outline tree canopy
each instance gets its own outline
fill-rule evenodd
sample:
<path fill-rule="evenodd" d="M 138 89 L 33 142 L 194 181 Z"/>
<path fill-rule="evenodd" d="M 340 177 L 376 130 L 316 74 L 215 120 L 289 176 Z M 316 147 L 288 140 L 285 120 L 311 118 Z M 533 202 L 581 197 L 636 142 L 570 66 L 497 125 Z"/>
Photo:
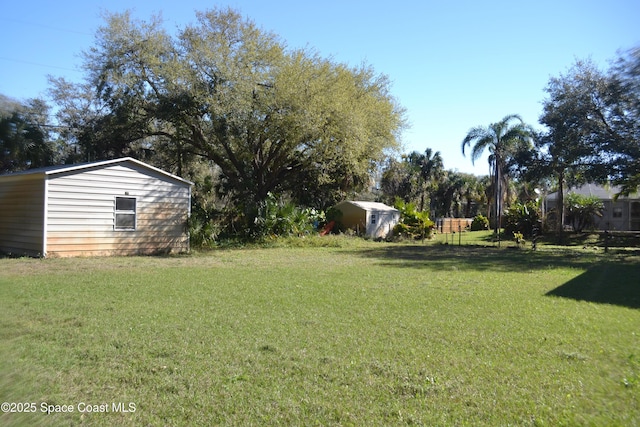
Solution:
<path fill-rule="evenodd" d="M 352 66 L 338 62 L 307 49 L 291 49 L 275 34 L 264 30 L 232 9 L 215 9 L 196 13 L 194 23 L 168 32 L 159 15 L 146 21 L 133 19 L 130 12 L 107 14 L 91 48 L 83 53 L 85 81 L 73 84 L 62 78 L 50 78 L 53 109 L 39 99 L 21 102 L 0 98 L 0 173 L 64 162 L 69 163 L 132 156 L 195 181 L 193 210 L 207 220 L 224 216 L 231 229 L 255 234 L 262 215 L 272 203 L 325 209 L 368 186 L 375 171 L 381 174 L 381 191 L 365 195 L 392 203 L 397 196 L 436 216 L 487 214 L 499 229 L 504 206 L 509 206 L 516 181 L 528 201 L 541 181 L 547 190 L 556 185 L 561 195 L 566 184 L 600 181 L 621 185 L 621 195 L 636 191 L 640 185 L 640 46 L 622 53 L 608 71 L 602 71 L 589 61 L 578 61 L 566 72 L 549 80 L 540 121 L 546 130 L 536 133 L 515 113 L 495 123 L 470 129 L 462 141 L 463 156 L 470 149 L 472 163 L 488 150 L 491 173 L 484 180 L 444 169 L 440 153 L 429 148 L 397 157 L 388 155 L 398 148 L 400 134 L 406 124 L 404 111 L 390 93 L 390 80 L 367 65 Z M 46 125 L 50 111 L 55 111 L 60 126 Z"/>
<path fill-rule="evenodd" d="M 615 183 L 622 185 L 622 194 L 626 195 L 637 190 L 640 186 L 640 45 L 621 56 L 612 71 L 611 83 L 609 89 L 609 101 L 610 113 L 608 122 L 612 135 L 609 146 L 610 151 L 616 153 L 611 164 L 612 175 Z"/>
<path fill-rule="evenodd" d="M 548 128 L 536 140 L 537 152 L 521 165 L 530 171 L 529 176 L 554 176 L 558 187 L 559 203 L 559 214 L 558 229 L 562 231 L 565 215 L 564 191 L 566 186 L 587 182 L 611 182 L 621 185 L 621 194 L 628 194 L 636 190 L 640 182 L 640 128 L 638 121 L 640 117 L 640 53 L 640 49 L 635 49 L 622 56 L 614 67 L 607 73 L 600 70 L 590 61 L 578 61 L 565 73 L 550 79 L 546 89 L 548 96 L 543 103 L 543 112 L 539 122 Z"/>
<path fill-rule="evenodd" d="M 42 100 L 34 99 L 29 100 L 24 104 L 0 95 L 0 173 L 10 172 L 50 165 L 56 161 L 56 152 L 53 141 L 51 141 L 47 124 L 49 108 Z"/>
<path fill-rule="evenodd" d="M 197 21 L 171 36 L 163 29 L 159 17 L 146 22 L 133 20 L 129 13 L 107 15 L 105 26 L 98 31 L 95 45 L 85 54 L 86 84 L 96 96 L 85 102 L 91 113 L 81 112 L 76 103 L 65 98 L 79 94 L 72 85 L 61 79 L 52 81 L 61 108 L 60 117 L 72 130 L 71 134 L 82 148 L 96 157 L 110 157 L 134 153 L 139 157 L 161 154 L 174 170 L 180 170 L 191 155 L 212 161 L 220 172 L 221 186 L 249 218 L 269 193 L 285 193 L 322 208 L 343 196 L 341 192 L 351 191 L 368 182 L 370 170 L 383 158 L 385 150 L 396 148 L 398 135 L 404 124 L 404 113 L 390 93 L 390 83 L 386 76 L 378 74 L 369 66 L 349 67 L 304 50 L 289 50 L 277 36 L 260 28 L 231 9 L 197 12 Z"/>

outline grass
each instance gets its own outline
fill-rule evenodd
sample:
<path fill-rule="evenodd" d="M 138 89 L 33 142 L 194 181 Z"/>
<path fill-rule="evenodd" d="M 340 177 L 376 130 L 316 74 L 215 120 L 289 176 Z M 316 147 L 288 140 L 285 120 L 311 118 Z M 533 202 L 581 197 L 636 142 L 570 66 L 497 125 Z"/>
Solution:
<path fill-rule="evenodd" d="M 603 231 L 578 233 L 567 232 L 561 237 L 551 234 L 540 236 L 537 241 L 537 248 L 569 250 L 582 250 L 603 251 L 607 248 L 614 252 L 622 252 L 627 253 L 640 251 L 640 232 L 612 232 L 607 236 Z M 457 246 L 462 245 L 489 246 L 499 247 L 492 231 L 486 231 L 472 232 L 464 231 L 460 233 L 436 234 L 430 241 L 434 243 Z M 512 235 L 501 234 L 500 247 L 517 247 Z M 532 241 L 529 237 L 520 248 L 532 249 Z"/>
<path fill-rule="evenodd" d="M 175 257 L 88 258 L 84 259 L 0 259 L 0 401 L 37 403 L 36 414 L 0 413 L 0 425 L 577 425 L 640 425 L 640 258 L 632 252 L 616 254 L 542 247 L 539 251 L 433 244 L 392 244 L 333 238 L 274 242 L 273 247 L 220 250 Z M 39 411 L 42 403 L 73 406 L 75 412 L 46 414 Z M 79 404 L 105 405 L 109 413 L 78 413 Z M 127 407 L 134 402 L 135 412 L 114 411 L 119 403 Z"/>

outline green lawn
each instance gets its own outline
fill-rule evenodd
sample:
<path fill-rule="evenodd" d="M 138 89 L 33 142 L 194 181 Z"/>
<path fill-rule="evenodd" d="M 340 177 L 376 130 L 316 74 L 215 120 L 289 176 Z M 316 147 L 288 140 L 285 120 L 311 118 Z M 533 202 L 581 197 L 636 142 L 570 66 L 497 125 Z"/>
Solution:
<path fill-rule="evenodd" d="M 220 250 L 187 256 L 67 259 L 0 259 L 0 401 L 16 403 L 12 409 L 34 409 L 35 413 L 0 413 L 0 425 L 356 425 L 456 425 L 627 426 L 640 424 L 640 257 L 633 254 L 607 254 L 591 250 L 521 250 L 493 247 L 380 243 L 328 238 L 325 247 L 280 247 Z M 71 405 L 72 413 L 41 413 L 44 405 Z"/>

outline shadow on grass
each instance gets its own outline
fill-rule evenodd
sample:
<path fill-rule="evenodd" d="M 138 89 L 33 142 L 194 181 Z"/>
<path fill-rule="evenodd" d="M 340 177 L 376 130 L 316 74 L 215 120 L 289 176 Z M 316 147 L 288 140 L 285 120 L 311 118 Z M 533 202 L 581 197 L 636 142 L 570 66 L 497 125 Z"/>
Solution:
<path fill-rule="evenodd" d="M 511 248 L 501 248 L 476 246 L 420 245 L 390 245 L 384 247 L 354 251 L 355 255 L 377 260 L 380 265 L 396 268 L 422 268 L 432 270 L 455 270 L 512 272 L 561 267 L 570 267 L 586 270 L 582 274 L 546 294 L 547 295 L 600 303 L 612 304 L 636 309 L 640 308 L 640 254 L 634 252 L 624 256 L 598 254 L 588 251 L 582 252 L 578 250 L 534 251 Z"/>
<path fill-rule="evenodd" d="M 637 264 L 603 263 L 592 267 L 580 275 L 546 294 L 547 295 L 568 298 L 576 300 L 617 305 L 636 309 L 640 309 L 640 268 Z"/>
<path fill-rule="evenodd" d="M 549 252 L 522 250 L 514 248 L 502 248 L 477 246 L 421 245 L 391 245 L 372 249 L 358 249 L 354 254 L 365 257 L 378 260 L 381 265 L 386 265 L 393 267 L 420 268 L 442 270 L 449 270 L 456 269 L 460 270 L 497 271 L 528 271 L 533 269 L 568 266 L 587 269 L 593 265 L 597 258 L 594 253 L 580 253 L 575 251 Z"/>

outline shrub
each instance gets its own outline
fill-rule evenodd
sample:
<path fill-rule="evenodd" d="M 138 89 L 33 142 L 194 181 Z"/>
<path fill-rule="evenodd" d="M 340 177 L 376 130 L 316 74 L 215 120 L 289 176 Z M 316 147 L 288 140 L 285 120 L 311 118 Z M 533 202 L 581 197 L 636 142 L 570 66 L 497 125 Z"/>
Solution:
<path fill-rule="evenodd" d="M 314 229 L 314 225 L 323 219 L 323 215 L 314 209 L 304 208 L 300 208 L 291 202 L 281 202 L 274 194 L 269 193 L 267 199 L 261 203 L 258 211 L 258 215 L 255 220 L 255 230 L 256 238 L 268 236 L 299 236 L 311 233 Z"/>
<path fill-rule="evenodd" d="M 400 222 L 394 226 L 393 231 L 394 236 L 409 237 L 412 235 L 411 228 L 407 225 L 403 223 Z"/>
<path fill-rule="evenodd" d="M 195 248 L 200 247 L 212 247 L 219 243 L 227 231 L 227 224 L 229 219 L 228 214 L 216 208 L 213 193 L 213 185 L 210 179 L 205 179 L 204 183 L 197 181 L 192 195 L 191 214 L 187 222 L 190 239 L 190 245 Z"/>
<path fill-rule="evenodd" d="M 523 245 L 524 247 L 525 242 L 523 234 L 519 232 L 513 232 L 514 239 L 518 247 L 520 247 L 520 245 Z"/>
<path fill-rule="evenodd" d="M 489 228 L 489 221 L 487 217 L 483 215 L 478 215 L 473 218 L 473 219 L 472 223 L 470 227 L 470 231 L 475 231 L 488 230 Z"/>
<path fill-rule="evenodd" d="M 193 247 L 213 247 L 217 242 L 219 237 L 224 229 L 223 225 L 219 221 L 214 218 L 201 216 L 192 215 L 188 221 L 188 225 L 190 240 L 190 245 Z"/>
<path fill-rule="evenodd" d="M 565 198 L 564 202 L 566 210 L 566 219 L 571 225 L 575 231 L 581 232 L 585 229 L 591 229 L 595 228 L 595 216 L 601 217 L 604 206 L 602 202 L 598 197 L 592 196 L 585 196 L 574 193 L 569 193 Z"/>
<path fill-rule="evenodd" d="M 516 233 L 520 233 L 525 237 L 531 237 L 534 228 L 540 219 L 539 210 L 535 202 L 528 202 L 524 204 L 517 202 L 511 206 L 505 211 L 504 218 L 504 223 L 505 233 L 509 234 Z"/>
<path fill-rule="evenodd" d="M 397 197 L 394 207 L 400 211 L 401 215 L 400 222 L 394 228 L 394 235 L 418 239 L 423 238 L 430 238 L 435 227 L 435 223 L 429 219 L 428 212 L 424 211 L 418 211 L 413 203 L 406 203 L 401 199 Z"/>

